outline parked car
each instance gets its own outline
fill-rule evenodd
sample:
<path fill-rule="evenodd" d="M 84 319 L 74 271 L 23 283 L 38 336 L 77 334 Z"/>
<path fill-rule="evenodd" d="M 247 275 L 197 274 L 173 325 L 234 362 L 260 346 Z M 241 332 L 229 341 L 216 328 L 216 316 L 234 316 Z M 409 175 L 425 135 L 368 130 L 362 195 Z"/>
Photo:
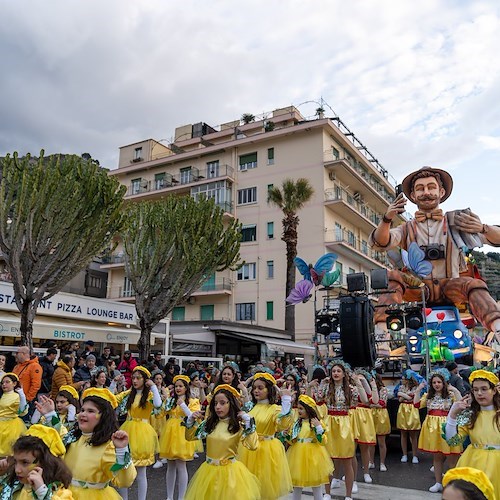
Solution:
<path fill-rule="evenodd" d="M 427 330 L 436 330 L 440 332 L 438 336 L 439 342 L 442 346 L 446 346 L 452 353 L 456 360 L 466 358 L 472 356 L 473 347 L 469 332 L 466 326 L 462 321 L 458 309 L 454 306 L 440 306 L 433 307 L 431 312 L 427 317 Z M 418 330 L 412 330 L 408 329 L 407 346 L 407 351 L 412 361 L 416 361 L 422 358 L 422 335 L 424 330 L 423 327 Z"/>

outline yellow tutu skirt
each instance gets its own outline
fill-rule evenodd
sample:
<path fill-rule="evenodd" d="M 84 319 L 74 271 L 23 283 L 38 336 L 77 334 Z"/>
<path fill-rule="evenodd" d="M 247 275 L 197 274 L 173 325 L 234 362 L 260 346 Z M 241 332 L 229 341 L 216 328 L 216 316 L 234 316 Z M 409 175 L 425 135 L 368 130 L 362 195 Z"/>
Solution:
<path fill-rule="evenodd" d="M 102 489 L 94 489 L 78 487 L 70 484 L 69 489 L 71 491 L 74 500 L 121 500 L 122 498 L 120 494 L 113 487 L 109 486 Z"/>
<path fill-rule="evenodd" d="M 147 466 L 155 463 L 155 453 L 157 453 L 159 448 L 158 443 L 158 438 L 155 430 L 147 421 L 143 421 L 140 419 L 131 419 L 124 422 L 121 427 L 121 430 L 125 431 L 129 436 L 129 444 L 134 465 L 138 467 Z"/>
<path fill-rule="evenodd" d="M 421 426 L 419 411 L 412 403 L 401 403 L 398 408 L 397 419 L 396 425 L 398 429 L 403 430 L 420 430 Z"/>
<path fill-rule="evenodd" d="M 0 421 L 0 457 L 6 457 L 12 455 L 12 447 L 16 440 L 26 432 L 26 427 L 23 421 L 19 417 L 15 417 L 8 420 Z"/>
<path fill-rule="evenodd" d="M 195 442 L 195 452 L 198 453 L 203 453 L 204 451 L 204 447 L 203 442 L 202 440 L 198 440 L 196 441 Z"/>
<path fill-rule="evenodd" d="M 496 499 L 500 498 L 500 450 L 491 450 L 476 448 L 470 444 L 459 459 L 456 467 L 470 467 L 483 471 L 492 483 L 495 491 Z"/>
<path fill-rule="evenodd" d="M 188 461 L 192 460 L 195 452 L 195 441 L 187 441 L 185 437 L 185 427 L 181 425 L 182 419 L 170 417 L 167 421 L 162 434 L 160 437 L 159 448 L 159 454 L 161 458 L 165 458 L 169 460 L 179 460 Z"/>
<path fill-rule="evenodd" d="M 455 454 L 460 454 L 462 451 L 462 446 L 450 447 L 441 435 L 442 429 L 442 424 L 446 422 L 446 416 L 427 415 L 423 423 L 418 442 L 418 448 L 424 451 L 432 453 L 441 453 L 446 455 Z"/>
<path fill-rule="evenodd" d="M 156 432 L 158 437 L 160 437 L 164 428 L 166 424 L 166 419 L 165 415 L 155 416 L 157 415 L 152 415 L 150 418 L 150 422 L 151 426 L 155 429 Z"/>
<path fill-rule="evenodd" d="M 257 500 L 261 498 L 260 487 L 260 483 L 256 476 L 251 473 L 244 464 L 239 461 L 235 461 L 224 465 L 212 465 L 205 462 L 201 465 L 193 477 L 190 482 L 184 498 L 186 500 Z"/>
<path fill-rule="evenodd" d="M 376 445 L 376 435 L 374 422 L 371 408 L 360 407 L 356 407 L 354 411 L 354 415 L 355 427 L 357 434 L 357 441 L 359 444 Z"/>
<path fill-rule="evenodd" d="M 249 469 L 249 471 L 259 479 L 261 487 L 261 496 L 262 500 L 274 500 L 290 492 L 293 487 L 288 463 L 283 445 L 278 439 L 274 438 L 269 440 L 266 439 L 259 442 L 259 448 L 255 451 L 249 450 L 240 444 L 238 451 L 240 461 Z"/>
<path fill-rule="evenodd" d="M 389 435 L 391 431 L 391 426 L 389 414 L 387 408 L 372 408 L 372 413 L 375 427 L 375 431 L 376 435 Z"/>
<path fill-rule="evenodd" d="M 353 458 L 355 451 L 355 444 L 354 431 L 352 426 L 353 418 L 348 415 L 329 415 L 327 422 L 327 437 L 326 448 L 330 457 L 336 459 L 342 459 Z"/>
<path fill-rule="evenodd" d="M 315 487 L 320 486 L 329 482 L 329 477 L 334 471 L 333 463 L 328 454 L 326 447 L 316 442 L 295 442 L 288 450 L 286 454 L 294 487 Z"/>

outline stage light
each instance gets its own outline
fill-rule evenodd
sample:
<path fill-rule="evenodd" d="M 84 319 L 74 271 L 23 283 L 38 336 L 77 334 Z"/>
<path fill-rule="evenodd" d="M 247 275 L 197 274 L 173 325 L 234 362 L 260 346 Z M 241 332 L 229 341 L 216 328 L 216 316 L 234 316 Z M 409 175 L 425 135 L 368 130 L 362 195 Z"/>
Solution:
<path fill-rule="evenodd" d="M 420 311 L 413 311 L 409 313 L 408 313 L 406 317 L 406 327 L 414 330 L 417 330 L 421 328 L 423 324 L 423 319 L 422 315 Z"/>
<path fill-rule="evenodd" d="M 387 318 L 386 325 L 387 323 L 387 328 L 392 331 L 399 331 L 404 327 L 403 316 L 400 314 L 392 314 L 394 315 L 389 315 Z"/>

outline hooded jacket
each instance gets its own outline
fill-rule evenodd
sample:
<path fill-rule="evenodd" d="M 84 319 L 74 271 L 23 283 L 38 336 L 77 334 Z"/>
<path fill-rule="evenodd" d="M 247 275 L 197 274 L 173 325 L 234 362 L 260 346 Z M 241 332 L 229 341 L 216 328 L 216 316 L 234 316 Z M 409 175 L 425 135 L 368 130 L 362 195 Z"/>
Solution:
<path fill-rule="evenodd" d="M 35 357 L 23 363 L 17 363 L 12 371 L 19 377 L 20 383 L 26 396 L 26 400 L 29 402 L 34 400 L 41 386 L 42 374 L 43 370 L 38 361 L 38 357 Z"/>

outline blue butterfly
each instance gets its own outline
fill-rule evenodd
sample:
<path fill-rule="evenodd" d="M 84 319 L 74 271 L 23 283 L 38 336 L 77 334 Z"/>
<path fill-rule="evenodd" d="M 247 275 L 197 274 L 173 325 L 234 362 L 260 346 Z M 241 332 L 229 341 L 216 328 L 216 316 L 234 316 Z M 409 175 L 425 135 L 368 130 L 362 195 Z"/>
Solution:
<path fill-rule="evenodd" d="M 429 261 L 425 260 L 425 255 L 424 251 L 420 248 L 416 242 L 412 242 L 409 247 L 407 251 L 401 249 L 401 256 L 406 268 L 421 278 L 422 278 L 428 275 L 432 272 L 433 268 L 432 264 Z"/>
<path fill-rule="evenodd" d="M 337 258 L 337 255 L 332 253 L 328 253 L 323 255 L 319 258 L 314 266 L 311 264 L 307 264 L 304 260 L 297 256 L 294 260 L 295 265 L 304 278 L 305 279 L 313 282 L 316 286 L 320 284 L 324 275 L 332 269 L 334 263 Z"/>

